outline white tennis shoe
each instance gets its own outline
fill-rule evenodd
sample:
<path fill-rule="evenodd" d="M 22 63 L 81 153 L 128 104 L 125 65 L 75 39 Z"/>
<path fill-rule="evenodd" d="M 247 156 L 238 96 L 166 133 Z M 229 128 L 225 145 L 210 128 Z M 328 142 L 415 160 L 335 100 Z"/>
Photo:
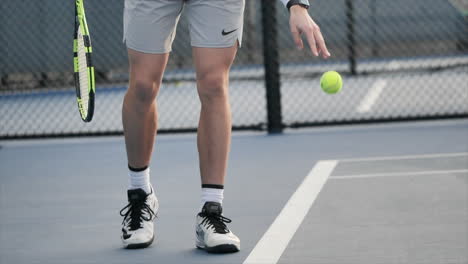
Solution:
<path fill-rule="evenodd" d="M 121 237 L 124 248 L 132 249 L 139 248 L 145 248 L 152 244 L 155 236 L 154 233 L 154 220 L 157 214 L 159 208 L 159 204 L 152 187 L 151 192 L 149 195 L 142 189 L 128 190 L 127 192 L 129 204 L 120 211 L 120 215 L 124 217 L 122 224 L 122 232 Z"/>
<path fill-rule="evenodd" d="M 240 251 L 240 239 L 227 228 L 226 223 L 230 223 L 232 221 L 222 215 L 222 207 L 220 203 L 212 202 L 206 202 L 201 211 L 196 218 L 196 248 L 203 249 L 211 253 L 230 253 Z"/>

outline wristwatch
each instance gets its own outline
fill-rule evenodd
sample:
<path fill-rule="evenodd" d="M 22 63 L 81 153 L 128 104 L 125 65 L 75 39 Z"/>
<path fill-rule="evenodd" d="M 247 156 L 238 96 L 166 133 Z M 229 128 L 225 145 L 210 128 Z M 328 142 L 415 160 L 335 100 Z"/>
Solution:
<path fill-rule="evenodd" d="M 299 5 L 307 9 L 308 9 L 310 5 L 308 0 L 289 0 L 286 6 L 288 9 L 289 11 L 291 7 L 295 5 Z"/>

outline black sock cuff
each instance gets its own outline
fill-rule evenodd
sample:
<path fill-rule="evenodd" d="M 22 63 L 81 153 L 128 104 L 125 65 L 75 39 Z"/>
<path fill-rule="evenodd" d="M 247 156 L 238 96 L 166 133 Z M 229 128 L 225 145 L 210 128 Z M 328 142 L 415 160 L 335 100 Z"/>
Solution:
<path fill-rule="evenodd" d="M 129 164 L 128 166 L 129 170 L 133 171 L 134 172 L 140 172 L 145 170 L 149 167 L 147 166 L 141 168 L 137 168 L 131 167 Z"/>
<path fill-rule="evenodd" d="M 202 184 L 202 188 L 206 188 L 219 189 L 224 189 L 224 185 L 212 184 Z"/>

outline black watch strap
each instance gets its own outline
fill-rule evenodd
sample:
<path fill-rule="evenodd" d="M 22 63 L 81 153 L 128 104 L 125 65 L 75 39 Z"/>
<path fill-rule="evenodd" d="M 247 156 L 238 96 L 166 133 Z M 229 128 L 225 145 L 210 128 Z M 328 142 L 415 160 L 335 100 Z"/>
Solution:
<path fill-rule="evenodd" d="M 308 0 L 289 0 L 289 1 L 286 6 L 289 11 L 290 9 L 293 5 L 299 5 L 307 9 L 308 9 L 310 5 Z"/>

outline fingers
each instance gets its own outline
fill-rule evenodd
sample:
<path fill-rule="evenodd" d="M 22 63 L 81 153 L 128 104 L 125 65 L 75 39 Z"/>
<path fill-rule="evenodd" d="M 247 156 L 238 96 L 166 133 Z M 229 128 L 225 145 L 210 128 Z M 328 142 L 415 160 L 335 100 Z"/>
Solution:
<path fill-rule="evenodd" d="M 303 48 L 303 43 L 300 33 L 296 31 L 292 31 L 292 34 L 294 42 L 296 46 L 299 50 L 302 50 Z"/>
<path fill-rule="evenodd" d="M 310 48 L 311 48 L 312 53 L 316 56 L 320 55 L 319 54 L 317 47 L 315 38 L 314 29 L 312 28 L 310 28 L 304 32 Z"/>
<path fill-rule="evenodd" d="M 292 34 L 294 42 L 298 49 L 303 49 L 304 45 L 301 35 L 304 34 L 311 51 L 313 55 L 317 56 L 321 55 L 325 59 L 331 56 L 331 55 L 326 46 L 324 38 L 321 32 L 319 27 L 310 17 L 307 12 L 302 13 L 297 13 L 295 14 L 291 13 L 290 23 L 290 27 Z"/>
<path fill-rule="evenodd" d="M 309 30 L 305 31 L 306 36 L 307 40 L 312 52 L 315 56 L 319 56 L 319 53 L 325 59 L 331 56 L 331 55 L 327 48 L 322 34 L 321 33 L 320 29 L 317 25 L 313 25 Z"/>
<path fill-rule="evenodd" d="M 317 29 L 314 33 L 317 47 L 318 47 L 320 54 L 321 52 L 322 57 L 326 59 L 327 58 L 331 56 L 331 55 L 326 46 L 325 41 L 323 37 L 319 28 L 317 26 Z"/>

